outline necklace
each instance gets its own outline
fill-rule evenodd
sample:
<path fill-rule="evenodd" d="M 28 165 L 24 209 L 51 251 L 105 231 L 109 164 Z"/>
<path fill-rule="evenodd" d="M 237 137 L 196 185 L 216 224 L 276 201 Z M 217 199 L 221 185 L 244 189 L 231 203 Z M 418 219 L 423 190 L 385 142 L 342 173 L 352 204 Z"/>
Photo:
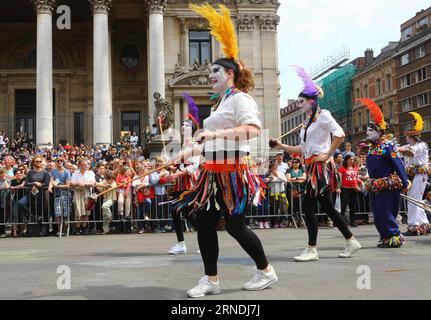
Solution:
<path fill-rule="evenodd" d="M 235 86 L 233 86 L 229 88 L 225 91 L 224 97 L 217 102 L 211 109 L 212 112 L 216 111 L 220 104 L 222 100 L 229 98 L 229 97 L 234 95 L 240 92 Z"/>

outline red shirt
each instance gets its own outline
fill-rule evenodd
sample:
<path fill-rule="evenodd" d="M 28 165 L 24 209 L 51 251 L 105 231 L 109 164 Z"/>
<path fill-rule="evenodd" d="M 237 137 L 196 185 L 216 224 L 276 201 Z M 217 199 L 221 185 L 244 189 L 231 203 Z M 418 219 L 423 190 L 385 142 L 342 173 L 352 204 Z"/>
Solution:
<path fill-rule="evenodd" d="M 347 169 L 343 166 L 339 167 L 339 171 L 342 175 L 342 187 L 347 188 L 357 188 L 358 184 L 358 168 L 348 169 Z"/>

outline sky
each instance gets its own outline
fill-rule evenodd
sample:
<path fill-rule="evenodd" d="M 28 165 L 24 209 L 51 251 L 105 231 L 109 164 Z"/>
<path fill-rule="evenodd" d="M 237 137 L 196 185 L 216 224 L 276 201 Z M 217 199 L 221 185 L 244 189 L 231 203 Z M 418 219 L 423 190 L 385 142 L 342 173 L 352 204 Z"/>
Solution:
<path fill-rule="evenodd" d="M 279 8 L 280 24 L 278 28 L 278 44 L 281 94 L 280 101 L 281 107 L 287 106 L 287 99 L 295 99 L 302 88 L 302 81 L 297 77 L 292 65 L 300 65 L 308 72 L 320 64 L 327 58 L 343 48 L 348 48 L 350 52 L 350 60 L 363 55 L 366 48 L 372 48 L 376 57 L 389 41 L 398 41 L 400 37 L 400 25 L 414 16 L 419 10 L 428 8 L 431 4 L 430 0 L 412 0 L 408 1 L 402 0 L 279 0 L 281 4 Z"/>

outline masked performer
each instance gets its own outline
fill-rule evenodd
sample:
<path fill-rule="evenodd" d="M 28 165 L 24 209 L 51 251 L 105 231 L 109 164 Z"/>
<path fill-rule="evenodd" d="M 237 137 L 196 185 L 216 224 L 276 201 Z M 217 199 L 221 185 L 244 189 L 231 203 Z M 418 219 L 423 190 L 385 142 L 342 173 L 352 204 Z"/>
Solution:
<path fill-rule="evenodd" d="M 397 153 L 398 151 L 395 140 L 388 132 L 388 126 L 384 119 L 382 112 L 379 106 L 370 99 L 363 98 L 357 100 L 369 109 L 370 115 L 373 120 L 367 127 L 367 140 L 366 145 L 369 149 L 366 160 L 366 164 L 369 174 L 369 178 L 366 187 L 370 195 L 370 201 L 372 204 L 375 224 L 381 238 L 378 247 L 385 248 L 389 248 L 400 247 L 403 243 L 403 239 L 400 232 L 396 218 L 399 211 L 401 190 L 406 191 L 408 186 L 407 176 L 402 162 Z"/>
<path fill-rule="evenodd" d="M 345 134 L 343 130 L 328 111 L 320 108 L 317 101 L 323 94 L 321 88 L 317 87 L 306 72 L 300 67 L 296 67 L 298 74 L 304 82 L 304 90 L 299 94 L 298 103 L 308 115 L 300 132 L 301 145 L 291 146 L 281 144 L 278 140 L 270 139 L 270 146 L 291 153 L 301 153 L 305 159 L 307 179 L 302 205 L 308 232 L 308 246 L 300 256 L 295 257 L 296 261 L 301 262 L 318 260 L 317 245 L 318 221 L 315 210 L 318 203 L 340 231 L 346 240 L 344 251 L 337 256 L 341 258 L 346 258 L 351 256 L 362 247 L 353 236 L 349 229 L 345 220 L 335 208 L 331 199 L 331 195 L 337 188 L 339 184 L 339 175 L 336 166 L 330 160 L 333 155 L 344 139 Z M 331 134 L 333 138 L 331 143 Z"/>
<path fill-rule="evenodd" d="M 177 198 L 184 192 L 190 190 L 196 181 L 199 173 L 200 156 L 193 156 L 186 160 L 184 164 L 181 164 L 178 170 L 173 174 L 169 176 L 169 180 L 175 181 L 173 197 Z M 193 133 L 200 127 L 199 120 L 199 109 L 191 96 L 184 92 L 183 96 L 188 105 L 189 112 L 188 115 L 189 120 L 185 120 L 181 129 L 184 138 L 183 149 L 192 149 L 196 144 L 193 137 Z M 178 243 L 169 250 L 169 254 L 181 254 L 187 252 L 184 236 L 182 221 L 182 216 L 188 216 L 189 206 L 182 208 L 181 212 L 172 211 L 172 216 Z"/>
<path fill-rule="evenodd" d="M 238 46 L 233 24 L 230 18 L 230 11 L 223 5 L 219 5 L 221 13 L 217 12 L 212 6 L 206 4 L 201 6 L 190 5 L 191 9 L 208 20 L 212 35 L 221 43 L 225 56 L 212 63 L 210 74 L 210 80 L 213 86 L 213 90 L 220 94 L 220 100 L 212 109 L 210 116 L 203 123 L 204 131 L 197 135 L 196 140 L 203 143 L 205 162 L 204 167 L 192 190 L 184 193 L 174 203 L 174 209 L 179 211 L 186 206 L 192 206 L 191 213 L 196 213 L 198 232 L 198 241 L 205 269 L 205 276 L 200 280 L 198 285 L 187 292 L 189 297 L 200 297 L 210 294 L 220 293 L 220 285 L 217 270 L 217 264 L 219 249 L 216 229 L 220 214 L 224 215 L 227 231 L 241 246 L 255 262 L 257 269 L 256 274 L 244 286 L 244 290 L 261 290 L 278 281 L 276 273 L 267 260 L 260 239 L 246 226 L 245 215 L 251 202 L 257 204 L 264 193 L 264 183 L 254 172 L 255 168 L 247 156 L 250 150 L 249 140 L 259 136 L 262 125 L 259 119 L 257 106 L 253 98 L 245 93 L 255 87 L 251 72 L 238 60 Z M 188 151 L 176 158 L 177 163 L 189 157 Z M 194 151 L 203 151 L 196 147 Z"/>
<path fill-rule="evenodd" d="M 424 123 L 422 118 L 417 112 L 409 112 L 416 119 L 416 123 L 414 130 L 405 132 L 406 137 L 408 144 L 398 149 L 405 157 L 406 163 L 406 172 L 412 183 L 411 187 L 407 194 L 408 196 L 422 202 L 423 195 L 427 184 L 428 176 L 428 164 L 429 150 L 428 145 L 424 142 L 420 138 Z M 429 233 L 429 222 L 426 213 L 424 209 L 408 201 L 408 231 L 402 235 L 407 236 L 425 235 Z"/>

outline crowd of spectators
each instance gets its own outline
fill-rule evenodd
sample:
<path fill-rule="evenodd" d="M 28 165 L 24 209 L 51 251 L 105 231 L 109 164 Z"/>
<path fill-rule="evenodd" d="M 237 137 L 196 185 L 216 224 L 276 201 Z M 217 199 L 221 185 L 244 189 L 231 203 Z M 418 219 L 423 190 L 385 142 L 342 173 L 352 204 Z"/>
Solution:
<path fill-rule="evenodd" d="M 50 144 L 44 149 L 36 148 L 25 134 L 17 133 L 13 140 L 8 139 L 4 132 L 0 132 L 1 159 L 0 164 L 0 237 L 4 237 L 9 229 L 12 237 L 58 235 L 68 229 L 72 235 L 86 234 L 167 232 L 174 231 L 169 208 L 169 202 L 177 175 L 177 168 L 172 167 L 141 177 L 142 173 L 164 165 L 162 157 L 150 161 L 144 147 L 139 146 L 136 134 L 125 135 L 122 140 L 114 145 L 92 146 L 66 144 L 54 146 Z M 278 154 L 273 162 L 269 163 L 269 170 L 260 176 L 268 185 L 267 194 L 261 205 L 250 210 L 249 226 L 264 229 L 303 226 L 304 222 L 301 215 L 301 198 L 304 191 L 307 177 L 303 162 L 299 155 Z M 368 196 L 365 186 L 368 176 L 365 164 L 365 154 L 355 154 L 348 142 L 343 150 L 334 154 L 333 159 L 340 172 L 340 184 L 333 196 L 335 206 L 352 226 L 371 223 L 369 215 L 370 210 Z M 319 217 L 319 224 L 332 227 L 332 223 L 322 211 Z M 184 229 L 193 231 L 193 222 L 191 217 L 184 220 Z M 426 198 L 431 203 L 431 191 Z M 74 222 L 67 225 L 68 220 Z M 222 221 L 219 228 L 223 229 Z"/>

